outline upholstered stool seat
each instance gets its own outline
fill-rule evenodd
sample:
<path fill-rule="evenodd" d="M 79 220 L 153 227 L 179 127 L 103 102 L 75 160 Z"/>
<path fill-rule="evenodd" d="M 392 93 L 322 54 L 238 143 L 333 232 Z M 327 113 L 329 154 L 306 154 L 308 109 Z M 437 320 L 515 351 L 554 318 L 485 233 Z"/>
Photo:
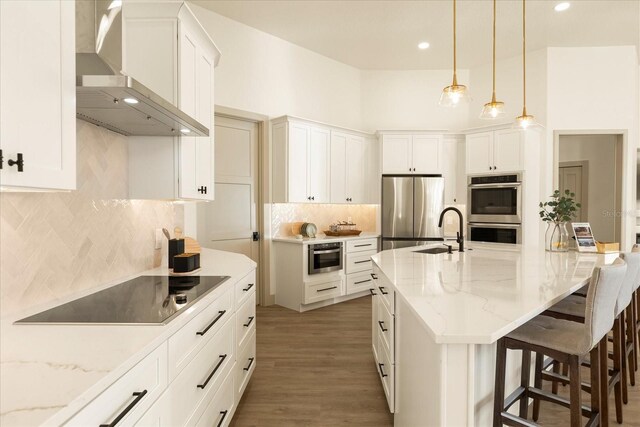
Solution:
<path fill-rule="evenodd" d="M 585 328 L 584 324 L 566 320 L 540 315 L 511 332 L 508 337 L 530 344 L 551 348 L 564 353 L 577 355 L 583 357 L 589 353 L 592 347 L 591 342 L 585 341 Z M 582 313 L 584 316 L 584 305 Z"/>

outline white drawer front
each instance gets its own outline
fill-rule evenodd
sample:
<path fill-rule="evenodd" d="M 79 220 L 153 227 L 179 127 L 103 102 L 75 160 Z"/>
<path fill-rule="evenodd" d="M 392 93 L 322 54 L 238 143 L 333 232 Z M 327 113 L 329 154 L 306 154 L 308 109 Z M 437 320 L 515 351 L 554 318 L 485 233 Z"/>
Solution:
<path fill-rule="evenodd" d="M 386 351 L 379 347 L 378 356 L 378 360 L 377 364 L 378 374 L 382 382 L 384 391 L 386 396 L 390 411 L 390 412 L 394 413 L 394 401 L 395 387 L 394 376 L 395 374 L 394 367 Z"/>
<path fill-rule="evenodd" d="M 255 331 L 248 338 L 245 346 L 239 350 L 238 358 L 235 367 L 236 372 L 235 381 L 236 392 L 235 397 L 236 404 L 238 403 L 255 369 L 256 363 L 256 344 Z"/>
<path fill-rule="evenodd" d="M 236 333 L 237 339 L 236 341 L 238 348 L 242 347 L 251 333 L 256 327 L 256 308 L 255 291 L 236 312 Z"/>
<path fill-rule="evenodd" d="M 373 267 L 373 276 L 376 283 L 377 288 L 377 292 L 390 314 L 395 314 L 395 294 L 391 285 L 386 278 L 381 272 L 379 268 L 374 264 Z"/>
<path fill-rule="evenodd" d="M 373 250 L 377 252 L 377 239 L 373 238 L 371 239 L 349 240 L 346 241 L 346 252 L 349 253 L 360 252 L 365 251 L 369 251 Z"/>
<path fill-rule="evenodd" d="M 231 317 L 222 327 L 205 345 L 181 373 L 176 378 L 171 384 L 170 388 L 171 398 L 166 402 L 169 407 L 169 420 L 167 425 L 173 426 L 184 425 L 188 420 L 205 396 L 212 396 L 220 386 L 227 373 L 231 370 L 235 359 L 235 350 L 234 333 L 235 321 Z"/>
<path fill-rule="evenodd" d="M 234 290 L 230 289 L 222 295 L 175 334 L 169 338 L 168 342 L 169 348 L 169 376 L 171 382 L 180 371 L 185 368 L 203 346 L 226 322 L 229 318 L 233 317 L 233 300 Z"/>
<path fill-rule="evenodd" d="M 346 273 L 349 274 L 372 270 L 372 265 L 371 256 L 375 255 L 377 251 L 368 251 L 352 254 L 347 254 L 346 259 Z"/>
<path fill-rule="evenodd" d="M 254 269 L 253 271 L 243 278 L 237 282 L 235 286 L 236 290 L 236 303 L 235 307 L 239 307 L 249 298 L 251 294 L 255 292 L 256 286 L 256 273 Z"/>
<path fill-rule="evenodd" d="M 66 423 L 67 426 L 96 426 L 111 423 L 119 417 L 118 427 L 134 425 L 163 392 L 167 384 L 167 344 L 163 343 L 119 379 Z"/>
<path fill-rule="evenodd" d="M 224 427 L 230 424 L 236 405 L 234 391 L 234 373 L 232 370 L 224 380 L 222 384 L 198 421 L 194 427 Z"/>
<path fill-rule="evenodd" d="M 381 302 L 377 308 L 377 320 L 375 326 L 379 332 L 379 336 L 381 340 L 381 344 L 389 356 L 391 364 L 394 362 L 394 331 L 395 327 L 394 320 L 394 316 L 390 314 L 385 304 Z"/>
<path fill-rule="evenodd" d="M 348 275 L 346 279 L 346 294 L 348 295 L 370 289 L 374 287 L 374 282 L 371 276 L 370 272 L 365 272 L 356 274 Z"/>
<path fill-rule="evenodd" d="M 341 279 L 328 282 L 314 283 L 305 283 L 304 303 L 308 304 L 332 298 L 338 297 L 344 294 L 343 289 L 343 281 Z"/>

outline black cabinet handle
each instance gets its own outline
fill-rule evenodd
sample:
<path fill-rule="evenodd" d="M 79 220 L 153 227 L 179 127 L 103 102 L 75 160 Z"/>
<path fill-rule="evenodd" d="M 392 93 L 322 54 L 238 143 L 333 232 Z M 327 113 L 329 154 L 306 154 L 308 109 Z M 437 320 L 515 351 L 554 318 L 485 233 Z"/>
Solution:
<path fill-rule="evenodd" d="M 385 332 L 389 330 L 385 328 L 384 327 L 384 321 L 378 321 L 378 323 L 382 332 Z"/>
<path fill-rule="evenodd" d="M 100 424 L 100 427 L 113 427 L 117 425 L 127 414 L 129 412 L 133 409 L 147 393 L 146 389 L 141 392 L 134 392 L 133 395 L 135 398 L 112 422 L 108 424 Z"/>
<path fill-rule="evenodd" d="M 377 280 L 378 278 L 376 274 L 372 273 L 371 274 L 372 279 Z"/>
<path fill-rule="evenodd" d="M 385 295 L 390 294 L 384 290 L 386 288 L 382 287 L 379 287 L 380 291 L 383 295 Z"/>
<path fill-rule="evenodd" d="M 366 279 L 368 280 L 365 280 L 354 282 L 354 284 L 359 284 L 366 283 L 371 281 L 371 279 Z"/>
<path fill-rule="evenodd" d="M 220 411 L 220 413 L 222 416 L 218 424 L 217 423 L 217 427 L 221 427 L 223 424 L 225 418 L 228 412 L 227 410 L 223 410 L 225 411 Z"/>
<path fill-rule="evenodd" d="M 207 194 L 207 188 L 206 186 L 202 186 L 198 188 L 197 191 L 201 193 L 202 194 Z"/>
<path fill-rule="evenodd" d="M 311 198 L 309 195 L 307 198 L 310 202 Z"/>
<path fill-rule="evenodd" d="M 209 375 L 204 382 L 204 383 L 197 385 L 198 388 L 204 389 L 213 376 L 217 371 L 228 355 L 226 354 L 222 355 L 220 355 L 219 358 L 220 359 L 212 371 Z"/>
<path fill-rule="evenodd" d="M 4 159 L 2 152 L 3 153 L 1 148 L 0 151 L 0 171 L 3 167 Z"/>
<path fill-rule="evenodd" d="M 245 324 L 242 325 L 245 327 L 249 327 L 253 321 L 254 320 L 254 316 L 250 316 L 248 319 L 250 320 Z"/>
<path fill-rule="evenodd" d="M 493 169 L 494 167 L 494 170 L 497 170 L 497 166 L 494 165 Z"/>
<path fill-rule="evenodd" d="M 210 328 L 218 321 L 219 321 L 222 316 L 226 313 L 226 310 L 221 310 L 223 311 L 219 311 L 218 314 L 213 320 L 204 330 L 196 332 L 196 335 L 200 335 L 201 336 L 205 335 Z"/>
<path fill-rule="evenodd" d="M 385 374 L 383 370 L 383 368 L 384 364 L 380 363 L 378 363 L 380 373 L 383 378 L 388 376 L 388 374 Z"/>
<path fill-rule="evenodd" d="M 311 200 L 315 200 L 315 196 L 313 196 L 312 195 Z"/>
<path fill-rule="evenodd" d="M 335 289 L 337 288 L 337 286 L 333 286 L 331 287 L 320 289 L 318 289 L 317 292 L 319 292 Z"/>
<path fill-rule="evenodd" d="M 377 293 L 373 290 L 375 289 L 371 288 L 369 290 L 372 296 L 377 295 Z"/>
<path fill-rule="evenodd" d="M 245 292 L 247 292 L 255 285 L 253 283 L 249 284 L 246 288 L 241 289 Z"/>
<path fill-rule="evenodd" d="M 354 247 L 365 247 L 373 245 L 371 244 L 361 244 L 357 245 L 354 245 Z"/>
<path fill-rule="evenodd" d="M 360 261 L 355 261 L 354 264 L 358 264 L 370 262 L 372 260 L 364 260 Z"/>
<path fill-rule="evenodd" d="M 21 153 L 17 153 L 17 160 L 9 159 L 7 163 L 8 163 L 9 166 L 13 166 L 16 165 L 18 170 L 18 172 L 23 172 L 24 161 L 23 160 L 23 154 Z"/>
<path fill-rule="evenodd" d="M 248 357 L 249 362 L 248 366 L 244 367 L 243 370 L 248 372 L 251 367 L 254 361 L 254 357 L 250 357 L 249 359 Z"/>

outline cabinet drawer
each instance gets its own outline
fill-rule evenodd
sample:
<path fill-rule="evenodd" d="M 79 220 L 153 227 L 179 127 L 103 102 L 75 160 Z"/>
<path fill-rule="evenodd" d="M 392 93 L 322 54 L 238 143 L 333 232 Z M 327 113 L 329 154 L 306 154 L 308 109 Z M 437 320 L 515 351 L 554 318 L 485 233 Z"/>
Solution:
<path fill-rule="evenodd" d="M 394 380 L 395 372 L 394 367 L 387 352 L 381 347 L 379 347 L 378 352 L 377 370 L 382 383 L 387 400 L 390 412 L 394 413 L 394 404 L 395 384 Z"/>
<path fill-rule="evenodd" d="M 236 344 L 238 348 L 242 347 L 251 333 L 251 332 L 255 330 L 256 318 L 256 314 L 255 291 L 249 298 L 236 312 L 236 335 L 237 337 Z"/>
<path fill-rule="evenodd" d="M 367 251 L 373 250 L 377 250 L 377 241 L 376 237 L 371 239 L 349 240 L 346 241 L 346 252 L 349 253 Z"/>
<path fill-rule="evenodd" d="M 389 312 L 390 314 L 395 314 L 395 293 L 393 290 L 393 288 L 386 277 L 382 274 L 379 268 L 374 264 L 373 269 L 373 273 L 374 281 L 376 284 L 376 291 L 377 293 Z"/>
<path fill-rule="evenodd" d="M 304 303 L 308 304 L 336 297 L 343 295 L 343 281 L 341 279 L 329 282 L 311 283 L 305 283 L 304 299 Z"/>
<path fill-rule="evenodd" d="M 235 375 L 235 384 L 236 390 L 235 399 L 236 405 L 240 399 L 255 369 L 256 363 L 256 337 L 255 332 L 252 332 L 250 336 L 248 337 L 244 347 L 240 349 L 237 361 L 235 367 L 236 372 Z"/>
<path fill-rule="evenodd" d="M 253 271 L 243 278 L 236 283 L 235 288 L 235 307 L 239 307 L 248 299 L 251 294 L 255 292 L 256 286 L 256 273 L 254 269 Z"/>
<path fill-rule="evenodd" d="M 234 333 L 235 321 L 231 317 L 222 327 L 205 345 L 175 379 L 170 387 L 171 398 L 165 403 L 169 406 L 167 425 L 173 426 L 186 425 L 196 409 L 206 396 L 212 396 L 220 386 L 227 373 L 231 370 L 235 359 L 235 350 Z"/>
<path fill-rule="evenodd" d="M 394 316 L 390 314 L 384 303 L 380 302 L 377 308 L 377 320 L 375 326 L 379 333 L 380 344 L 384 351 L 386 351 L 392 364 L 395 360 L 394 355 L 394 335 L 395 327 Z"/>
<path fill-rule="evenodd" d="M 109 424 L 118 419 L 118 427 L 134 425 L 163 392 L 167 384 L 167 344 L 163 343 L 125 374 L 106 390 L 86 406 L 64 425 L 71 426 L 80 426 Z"/>
<path fill-rule="evenodd" d="M 215 335 L 220 328 L 233 316 L 233 289 L 230 289 L 213 302 L 175 334 L 169 338 L 168 342 L 169 358 L 169 377 L 170 381 L 174 379 L 180 371 L 185 368 L 203 346 L 208 339 Z"/>
<path fill-rule="evenodd" d="M 346 294 L 348 295 L 370 289 L 374 286 L 372 278 L 370 272 L 365 272 L 356 274 L 348 275 L 346 279 Z"/>
<path fill-rule="evenodd" d="M 372 266 L 371 256 L 375 255 L 378 252 L 374 251 L 359 252 L 354 254 L 347 254 L 346 259 L 346 273 L 349 274 L 371 270 Z"/>
<path fill-rule="evenodd" d="M 194 427 L 224 427 L 229 425 L 235 410 L 234 381 L 234 372 L 230 371 L 227 375 L 222 384 L 198 421 Z"/>

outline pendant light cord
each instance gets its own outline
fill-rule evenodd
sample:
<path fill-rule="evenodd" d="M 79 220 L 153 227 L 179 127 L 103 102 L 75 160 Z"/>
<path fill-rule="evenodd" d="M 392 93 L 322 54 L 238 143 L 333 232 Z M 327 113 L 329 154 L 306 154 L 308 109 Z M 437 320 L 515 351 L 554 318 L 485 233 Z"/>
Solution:
<path fill-rule="evenodd" d="M 457 61 L 456 56 L 457 58 L 456 45 L 456 0 L 453 0 L 453 86 L 457 86 Z"/>
<path fill-rule="evenodd" d="M 525 0 L 522 1 L 523 33 L 523 115 L 525 116 L 527 115 L 526 110 L 526 16 L 525 18 L 526 9 Z"/>
<path fill-rule="evenodd" d="M 493 0 L 493 86 L 492 99 L 492 103 L 496 103 L 496 0 Z"/>

